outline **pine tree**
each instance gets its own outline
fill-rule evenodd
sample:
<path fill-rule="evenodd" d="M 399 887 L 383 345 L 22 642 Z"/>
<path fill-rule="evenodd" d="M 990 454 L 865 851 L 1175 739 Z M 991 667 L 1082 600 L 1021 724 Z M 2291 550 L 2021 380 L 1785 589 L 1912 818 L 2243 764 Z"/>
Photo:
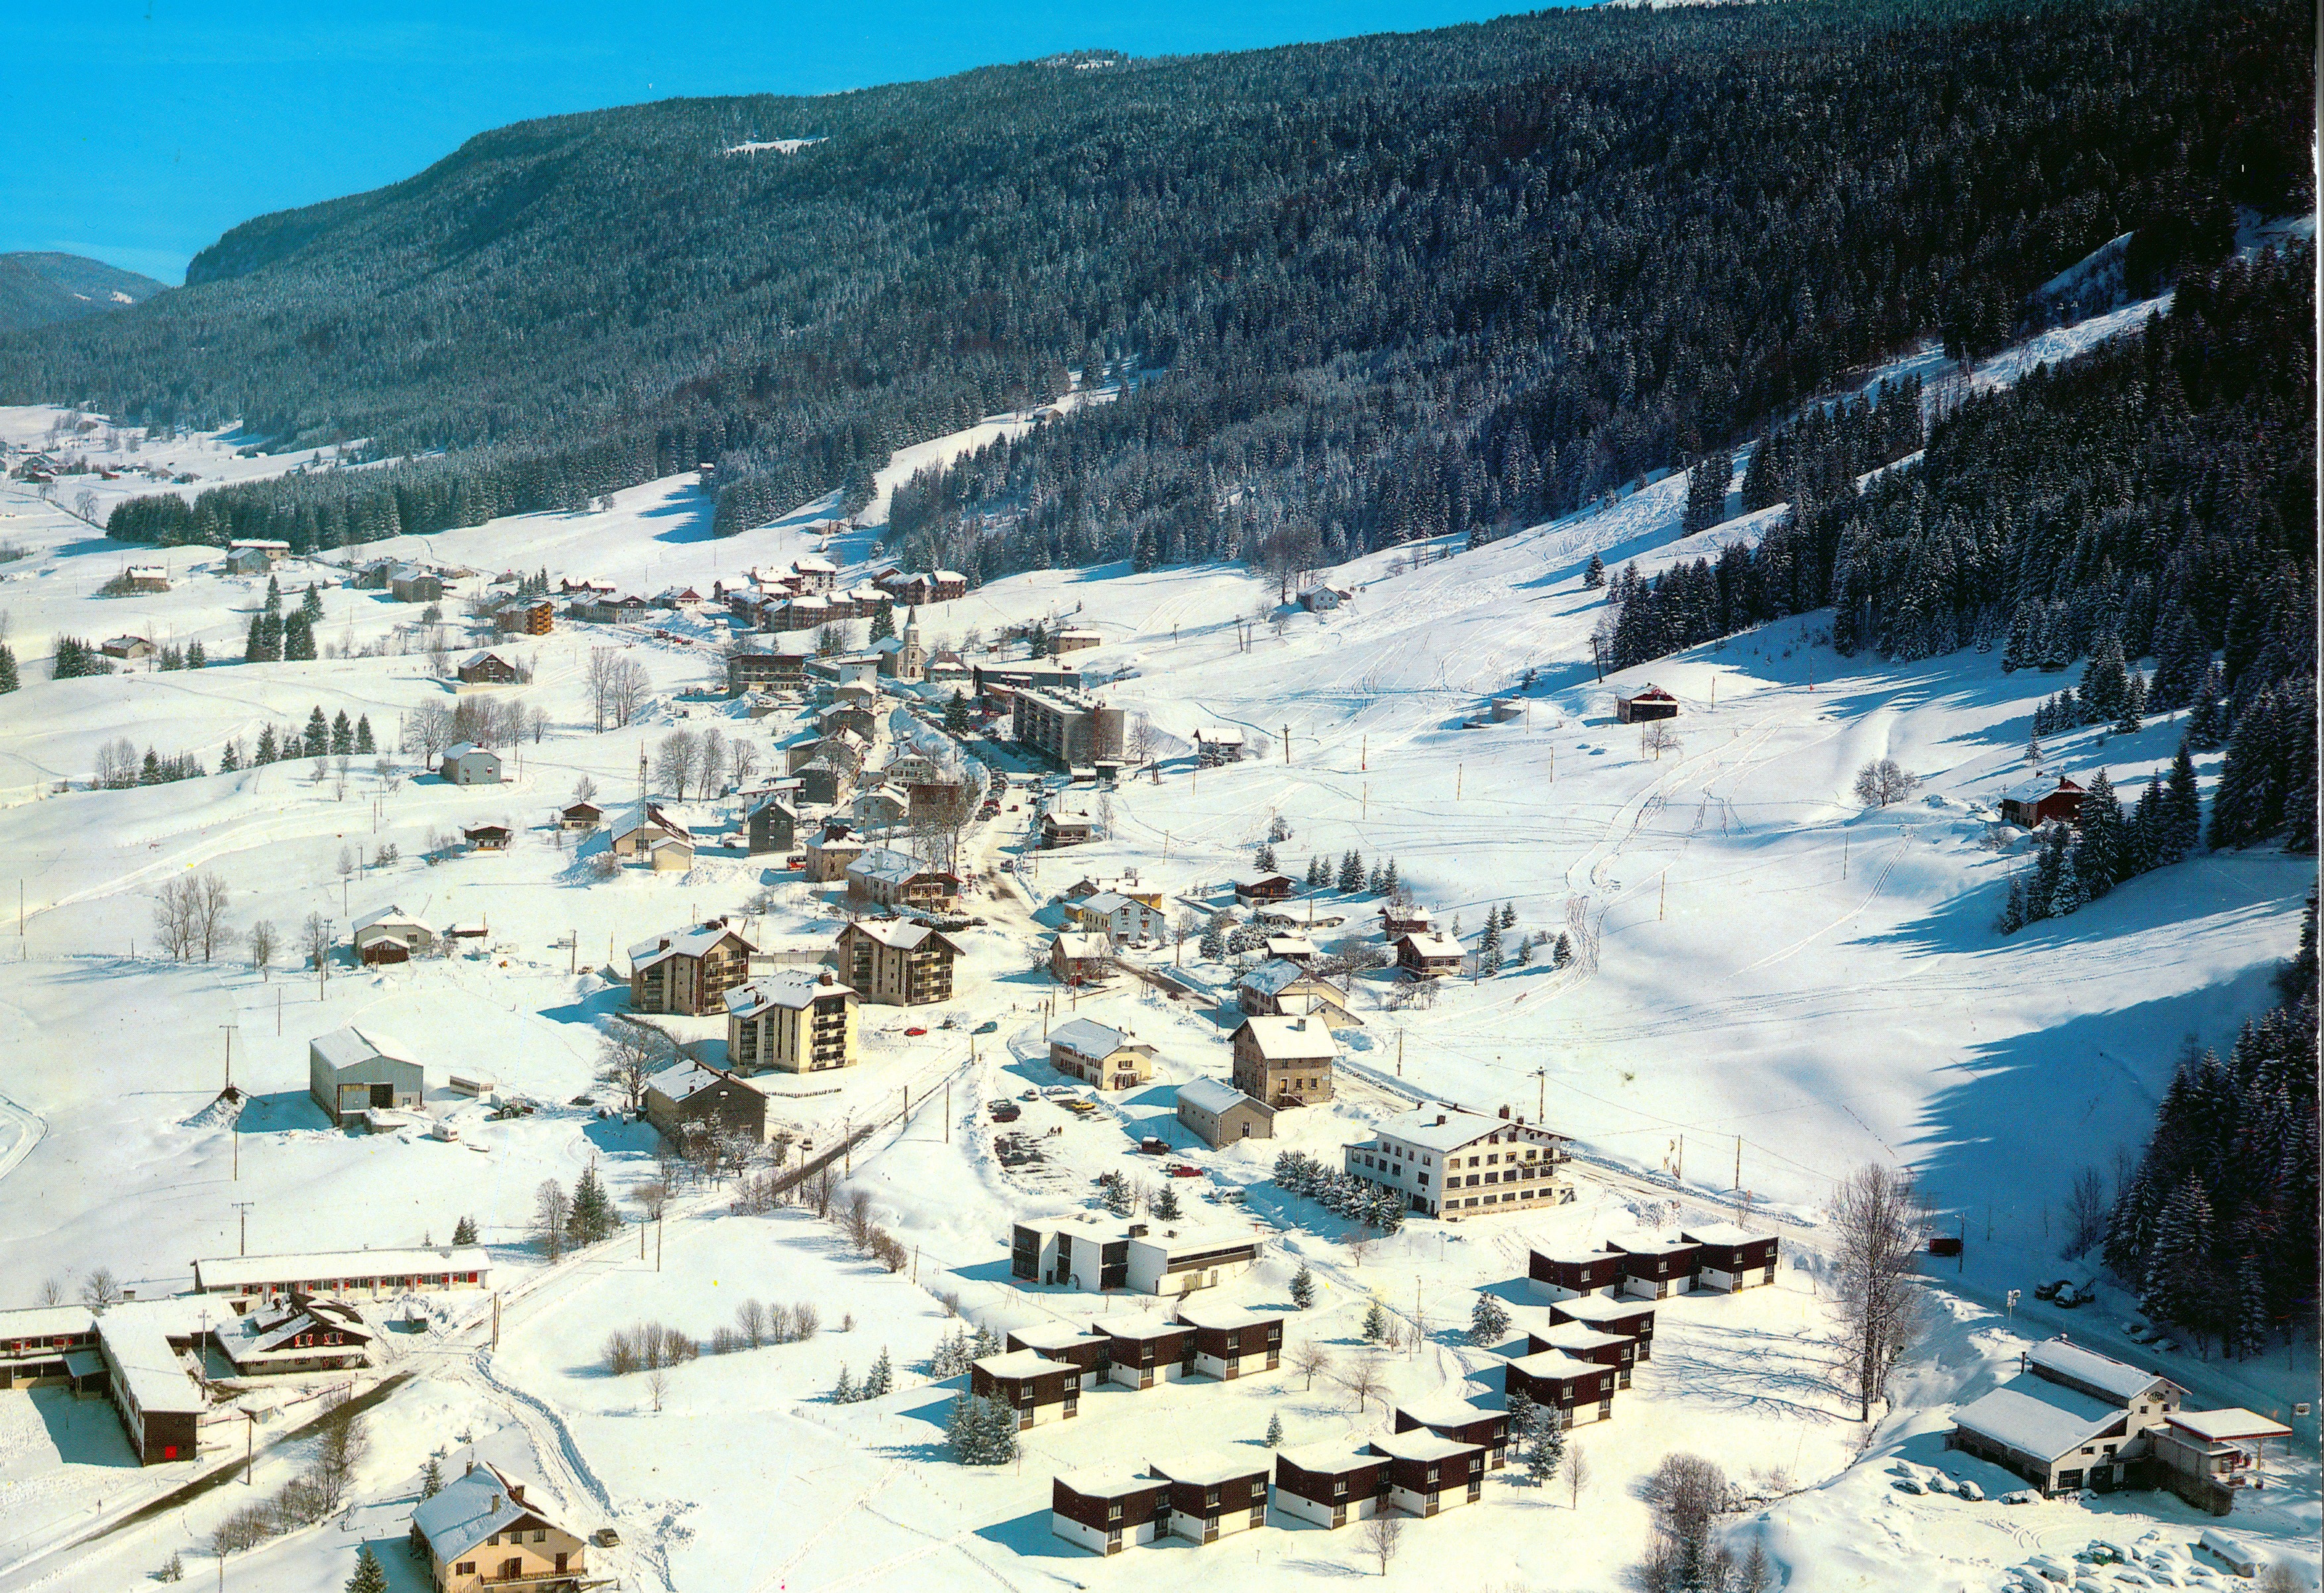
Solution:
<path fill-rule="evenodd" d="M 1505 903 L 1501 908 L 1499 922 L 1501 928 L 1505 931 L 1515 926 L 1517 922 L 1517 915 L 1513 903 Z"/>
<path fill-rule="evenodd" d="M 576 1245 L 594 1244 L 612 1235 L 617 1220 L 611 1202 L 597 1174 L 596 1164 L 593 1160 L 576 1181 L 568 1218 L 568 1231 Z"/>
<path fill-rule="evenodd" d="M 2007 887 L 2003 906 L 1997 919 L 1995 927 L 1997 932 L 2006 936 L 2015 932 L 2028 922 L 2028 894 L 2026 881 L 2022 872 L 2012 875 Z"/>
<path fill-rule="evenodd" d="M 890 605 L 882 603 L 877 606 L 872 616 L 868 641 L 872 644 L 896 635 Z"/>
<path fill-rule="evenodd" d="M 277 578 L 271 575 L 263 609 L 263 615 L 279 617 L 282 609 L 281 587 Z"/>
<path fill-rule="evenodd" d="M 1155 1218 L 1167 1221 L 1178 1219 L 1183 1214 L 1176 1190 L 1172 1183 L 1166 1181 L 1156 1190 L 1149 1202 L 1149 1210 Z"/>
<path fill-rule="evenodd" d="M 888 1349 L 884 1345 L 865 1379 L 858 1394 L 858 1399 L 866 1400 L 878 1398 L 890 1393 L 893 1383 L 893 1367 Z"/>
<path fill-rule="evenodd" d="M 1499 916 L 1489 910 L 1487 920 L 1477 946 L 1475 968 L 1480 977 L 1489 977 L 1498 974 L 1504 964 Z"/>
<path fill-rule="evenodd" d="M 1265 1447 L 1270 1449 L 1279 1449 L 1283 1442 L 1285 1434 L 1279 1413 L 1271 1412 L 1268 1427 L 1263 1440 Z"/>
<path fill-rule="evenodd" d="M 1509 1314 L 1499 1298 L 1491 1294 L 1480 1292 L 1474 1304 L 1469 1331 L 1470 1342 L 1477 1348 L 1489 1348 L 1500 1342 L 1509 1327 Z"/>
<path fill-rule="evenodd" d="M 2226 744 L 2227 733 L 2227 718 L 2221 703 L 2226 690 L 2223 673 L 2218 664 L 2209 664 L 2192 698 L 2183 732 L 2184 743 L 2197 751 L 2217 751 Z"/>
<path fill-rule="evenodd" d="M 946 732 L 956 736 L 966 736 L 972 729 L 971 717 L 964 693 L 956 687 L 944 710 L 943 725 Z"/>
<path fill-rule="evenodd" d="M 1387 1337 L 1389 1327 L 1389 1319 L 1385 1306 L 1375 1297 L 1370 1301 L 1362 1325 L 1362 1336 L 1365 1342 L 1378 1344 Z"/>
<path fill-rule="evenodd" d="M 145 753 L 137 783 L 142 786 L 150 786 L 164 783 L 163 773 L 155 749 L 150 746 Z"/>
<path fill-rule="evenodd" d="M 377 750 L 373 731 L 368 722 L 367 714 L 358 718 L 355 727 L 353 747 L 355 754 L 360 755 L 374 754 Z"/>
<path fill-rule="evenodd" d="M 2124 821 L 2116 795 L 2106 772 L 2101 769 L 2092 777 L 2080 808 L 2080 831 L 2073 850 L 2076 873 L 2091 900 L 2106 895 L 2119 880 L 2129 876 L 2124 866 L 2126 848 Z"/>
<path fill-rule="evenodd" d="M 2123 703 L 2113 727 L 2116 733 L 2127 735 L 2137 734 L 2143 729 L 2148 694 L 2144 678 L 2134 670 L 2126 677 Z"/>
<path fill-rule="evenodd" d="M 1573 959 L 1573 951 L 1569 934 L 1561 931 L 1556 937 L 1552 954 L 1553 968 L 1563 968 L 1570 966 Z"/>
<path fill-rule="evenodd" d="M 311 661 L 318 657 L 312 624 L 303 613 L 293 612 L 285 622 L 281 657 L 290 661 Z"/>
<path fill-rule="evenodd" d="M 1254 868 L 1260 875 L 1275 872 L 1277 867 L 1276 854 L 1271 843 L 1261 841 L 1256 847 L 1254 853 Z"/>
<path fill-rule="evenodd" d="M 324 606 L 318 586 L 311 581 L 301 600 L 300 612 L 310 626 L 324 617 Z"/>
<path fill-rule="evenodd" d="M 2152 1251 L 2141 1284 L 2141 1305 L 2153 1320 L 2170 1321 L 2201 1331 L 2209 1311 L 2208 1299 L 2216 1292 L 2210 1261 L 2213 1212 L 2207 1190 L 2200 1178 L 2190 1176 L 2163 1201 Z"/>
<path fill-rule="evenodd" d="M 432 1497 L 441 1490 L 443 1481 L 440 1465 L 437 1458 L 431 1456 L 424 1468 L 420 1484 L 420 1496 L 423 1500 Z"/>
<path fill-rule="evenodd" d="M 860 1396 L 847 1365 L 843 1362 L 839 1369 L 838 1375 L 829 1396 L 830 1402 L 835 1403 L 854 1403 Z"/>
<path fill-rule="evenodd" d="M 1393 897 L 1400 893 L 1402 886 L 1396 860 L 1391 857 L 1387 861 L 1380 874 L 1379 894 Z"/>
<path fill-rule="evenodd" d="M 1563 1423 L 1554 1414 L 1538 1423 L 1536 1433 L 1527 1448 L 1526 1459 L 1528 1477 L 1535 1486 L 1545 1487 L 1560 1469 L 1564 1456 L 1565 1440 Z"/>
<path fill-rule="evenodd" d="M 1100 1179 L 1101 1197 L 1109 1212 L 1118 1218 L 1128 1218 L 1134 1209 L 1134 1196 L 1126 1176 L 1117 1171 L 1105 1173 Z"/>
<path fill-rule="evenodd" d="M 477 1226 L 473 1217 L 465 1215 L 457 1218 L 451 1243 L 456 1246 L 473 1246 L 478 1243 Z"/>
<path fill-rule="evenodd" d="M 20 683 L 17 661 L 12 648 L 5 644 L 0 644 L 0 695 L 19 690 Z"/>
<path fill-rule="evenodd" d="M 2077 868 L 2073 853 L 2070 850 L 2061 857 L 2057 882 L 2047 898 L 2048 916 L 2063 918 L 2076 912 L 2089 901 L 2090 894 Z"/>
<path fill-rule="evenodd" d="M 245 650 L 244 662 L 254 663 L 267 661 L 268 656 L 264 642 L 264 629 L 262 616 L 254 616 L 249 624 Z"/>
<path fill-rule="evenodd" d="M 219 773 L 235 773 L 241 767 L 241 758 L 237 742 L 230 737 L 221 749 L 219 763 Z"/>
<path fill-rule="evenodd" d="M 1593 590 L 1604 588 L 1607 582 L 1606 570 L 1601 558 L 1594 552 L 1586 565 L 1583 579 L 1585 588 Z"/>
<path fill-rule="evenodd" d="M 2126 671 L 2119 634 L 2110 628 L 2097 639 L 2081 677 L 2080 692 L 2084 719 L 2095 723 L 2110 721 L 2121 712 L 2126 694 Z"/>
<path fill-rule="evenodd" d="M 329 746 L 329 727 L 318 704 L 312 709 L 303 736 L 303 752 L 305 756 L 317 757 L 327 755 Z"/>
<path fill-rule="evenodd" d="M 2192 734 L 2180 745 L 2164 789 L 2165 797 L 2157 828 L 2156 865 L 2174 864 L 2190 854 L 2200 843 L 2201 810 L 2197 778 L 2189 747 Z"/>
<path fill-rule="evenodd" d="M 274 726 L 269 724 L 262 727 L 252 761 L 254 767 L 278 761 L 279 752 Z"/>
<path fill-rule="evenodd" d="M 344 709 L 340 709 L 333 720 L 330 736 L 330 751 L 335 755 L 351 755 L 355 750 L 353 727 Z"/>
<path fill-rule="evenodd" d="M 1303 1311 L 1312 1309 L 1316 1296 L 1316 1284 L 1311 1268 L 1303 1261 L 1299 1270 L 1295 1275 L 1290 1285 L 1291 1298 L 1296 1308 Z"/>
<path fill-rule="evenodd" d="M 1305 882 L 1309 889 L 1322 889 L 1328 885 L 1330 879 L 1329 868 L 1320 855 L 1310 855 L 1305 875 Z"/>
<path fill-rule="evenodd" d="M 367 1543 L 359 1547 L 357 1563 L 354 1573 L 345 1585 L 346 1593 L 388 1593 L 389 1584 L 383 1569 Z"/>
<path fill-rule="evenodd" d="M 1352 848 L 1344 854 L 1340 865 L 1336 882 L 1338 889 L 1344 893 L 1353 894 L 1361 890 L 1366 876 L 1360 853 Z"/>
<path fill-rule="evenodd" d="M 1199 942 L 1199 952 L 1204 960 L 1216 962 L 1223 960 L 1227 955 L 1227 928 L 1224 912 L 1213 915 L 1207 923 Z"/>
<path fill-rule="evenodd" d="M 207 667 L 207 655 L 204 644 L 198 639 L 189 643 L 186 653 L 185 667 L 189 670 L 199 670 Z"/>

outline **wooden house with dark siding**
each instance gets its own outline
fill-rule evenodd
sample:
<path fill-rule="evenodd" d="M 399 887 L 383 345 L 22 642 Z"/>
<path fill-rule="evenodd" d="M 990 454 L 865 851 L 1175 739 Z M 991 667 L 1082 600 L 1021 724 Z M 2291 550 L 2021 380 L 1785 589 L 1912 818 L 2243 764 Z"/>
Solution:
<path fill-rule="evenodd" d="M 1649 682 L 1643 690 L 1630 697 L 1616 696 L 1617 719 L 1626 724 L 1672 718 L 1677 716 L 1680 705 L 1673 694 Z"/>
<path fill-rule="evenodd" d="M 1512 1359 L 1506 1364 L 1506 1392 L 1513 1399 L 1520 1393 L 1538 1406 L 1557 1411 L 1566 1428 L 1611 1417 L 1616 1373 L 1613 1368 L 1582 1360 L 1561 1350 L 1551 1349 Z"/>
<path fill-rule="evenodd" d="M 1066 1323 L 1055 1323 L 1013 1330 L 1006 1335 L 1005 1348 L 1010 1352 L 1033 1351 L 1057 1362 L 1072 1364 L 1082 1373 L 1084 1385 L 1102 1376 L 1109 1368 L 1110 1340 L 1104 1334 L 1087 1332 Z"/>
<path fill-rule="evenodd" d="M 1558 1349 L 1578 1359 L 1613 1368 L 1616 1374 L 1615 1388 L 1629 1388 L 1637 1342 L 1627 1335 L 1603 1330 L 1583 1322 L 1553 1324 L 1545 1332 L 1528 1332 L 1528 1354 Z"/>
<path fill-rule="evenodd" d="M 1696 1244 L 1700 1250 L 1696 1270 L 1696 1287 L 1730 1292 L 1742 1289 L 1773 1284 L 1781 1245 L 1777 1235 L 1766 1229 L 1748 1229 L 1730 1223 L 1714 1223 L 1682 1229 L 1681 1239 Z"/>
<path fill-rule="evenodd" d="M 1195 1364 L 1194 1327 L 1151 1315 L 1136 1317 L 1101 1319 L 1093 1323 L 1093 1330 L 1107 1337 L 1108 1381 L 1132 1389 L 1148 1389 L 1158 1382 L 1182 1381 L 1194 1374 Z"/>
<path fill-rule="evenodd" d="M 1554 1301 L 1604 1293 L 1619 1286 L 1623 1277 L 1623 1257 L 1610 1250 L 1575 1249 L 1549 1252 L 1531 1251 L 1528 1267 L 1528 1286 L 1533 1293 Z"/>
<path fill-rule="evenodd" d="M 1279 1450 L 1276 1454 L 1273 1505 L 1277 1511 L 1325 1528 L 1335 1528 L 1378 1514 L 1384 1503 L 1389 1459 L 1365 1447 L 1342 1441 L 1320 1443 Z"/>
<path fill-rule="evenodd" d="M 1125 1545 L 1153 1542 L 1167 1513 L 1167 1499 L 1171 1485 L 1164 1478 L 1134 1477 L 1126 1471 L 1109 1468 L 1089 1468 L 1056 1475 L 1053 1479 L 1052 1533 L 1103 1556 L 1120 1552 Z"/>
<path fill-rule="evenodd" d="M 1701 1247 L 1686 1240 L 1646 1236 L 1623 1241 L 1609 1241 L 1609 1248 L 1623 1255 L 1623 1279 L 1618 1292 L 1640 1298 L 1659 1299 L 1692 1291 Z"/>
<path fill-rule="evenodd" d="M 631 1003 L 633 1012 L 708 1016 L 724 1012 L 725 993 L 744 984 L 750 977 L 749 958 L 755 948 L 722 916 L 683 930 L 668 932 L 632 946 L 628 954 L 632 964 Z"/>
<path fill-rule="evenodd" d="M 1167 1533 L 1198 1544 L 1264 1525 L 1268 1499 L 1268 1462 L 1250 1453 L 1221 1449 L 1180 1456 L 1150 1464 L 1148 1469 L 1168 1482 Z"/>
<path fill-rule="evenodd" d="M 1397 1403 L 1394 1411 L 1394 1431 L 1400 1433 L 1424 1428 L 1442 1437 L 1479 1446 L 1485 1452 L 1487 1469 L 1503 1469 L 1508 1445 L 1509 1418 L 1506 1412 L 1482 1409 L 1454 1398 L 1442 1395 Z"/>
<path fill-rule="evenodd" d="M 740 1133 L 762 1144 L 771 1133 L 766 1095 L 747 1081 L 710 1064 L 687 1059 L 650 1077 L 642 1103 L 646 1118 L 659 1133 L 675 1140 L 700 1131 Z"/>
<path fill-rule="evenodd" d="M 1426 1427 L 1397 1433 L 1375 1436 L 1369 1448 L 1386 1458 L 1387 1503 L 1407 1514 L 1425 1518 L 1452 1508 L 1479 1502 L 1486 1463 L 1482 1446 L 1444 1438 Z"/>
<path fill-rule="evenodd" d="M 1223 1380 L 1279 1368 L 1284 1321 L 1280 1315 L 1262 1313 L 1231 1305 L 1179 1309 L 1178 1320 L 1193 1329 L 1194 1366 L 1197 1372 Z"/>
<path fill-rule="evenodd" d="M 770 795 L 750 807 L 746 820 L 747 850 L 752 856 L 776 852 L 789 853 L 795 843 L 798 820 L 796 810 L 779 796 Z"/>
<path fill-rule="evenodd" d="M 1636 1361 L 1651 1360 L 1656 1306 L 1651 1302 L 1622 1295 L 1596 1294 L 1565 1299 L 1553 1302 L 1548 1309 L 1552 1325 L 1575 1321 L 1609 1333 L 1619 1333 L 1633 1338 L 1637 1346 Z"/>
<path fill-rule="evenodd" d="M 1019 1429 L 1026 1429 L 1051 1419 L 1072 1419 L 1077 1415 L 1081 1380 L 1080 1368 L 1069 1363 L 1056 1361 L 1032 1349 L 982 1357 L 971 1365 L 970 1394 L 1009 1406 L 1017 1412 Z"/>

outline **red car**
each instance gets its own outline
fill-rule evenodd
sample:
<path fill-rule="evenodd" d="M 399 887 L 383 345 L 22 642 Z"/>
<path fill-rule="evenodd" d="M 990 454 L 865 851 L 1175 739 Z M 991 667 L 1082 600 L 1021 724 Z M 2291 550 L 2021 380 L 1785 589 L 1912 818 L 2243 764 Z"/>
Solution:
<path fill-rule="evenodd" d="M 926 1035 L 927 1032 L 924 1026 L 913 1026 L 903 1031 L 906 1037 L 921 1037 Z"/>
<path fill-rule="evenodd" d="M 1168 1176 L 1175 1178 L 1197 1178 L 1203 1176 L 1202 1171 L 1193 1166 L 1183 1163 L 1172 1163 L 1166 1170 Z"/>

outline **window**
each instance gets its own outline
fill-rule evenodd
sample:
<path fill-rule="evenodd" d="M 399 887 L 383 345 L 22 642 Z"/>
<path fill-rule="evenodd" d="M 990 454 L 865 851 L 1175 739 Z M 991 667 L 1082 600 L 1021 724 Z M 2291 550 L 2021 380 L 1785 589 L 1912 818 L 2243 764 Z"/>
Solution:
<path fill-rule="evenodd" d="M 531 1533 L 531 1542 L 538 1543 L 546 1542 L 548 1533 L 545 1529 L 537 1528 Z"/>
<path fill-rule="evenodd" d="M 464 1576 L 475 1574 L 475 1561 L 462 1561 L 456 1563 L 454 1573 Z"/>

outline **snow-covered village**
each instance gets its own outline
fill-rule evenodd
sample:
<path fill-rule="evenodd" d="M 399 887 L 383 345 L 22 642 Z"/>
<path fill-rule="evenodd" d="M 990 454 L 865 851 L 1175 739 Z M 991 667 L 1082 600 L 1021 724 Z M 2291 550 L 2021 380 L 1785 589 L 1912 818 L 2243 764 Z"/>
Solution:
<path fill-rule="evenodd" d="M 0 1593 L 174 1583 L 314 1593 L 1336 1586 L 1582 1590 L 2317 1588 L 2319 1571 L 2313 181 L 2303 168 L 2274 205 L 2238 197 L 2209 256 L 2100 209 L 2025 249 L 2019 301 L 1895 338 L 1666 435 L 1526 431 L 1350 485 L 1356 442 L 1318 421 L 1287 478 L 1148 458 L 1148 499 L 1102 450 L 1213 448 L 1173 419 L 1217 346 L 1094 310 L 1084 348 L 825 467 L 740 431 L 529 457 L 416 432 L 287 419 L 307 398 L 139 401 L 88 373 L 113 336 L 244 288 L 234 233 L 178 289 L 0 338 L 0 819 L 17 875 L 0 1000 Z M 868 134 L 801 114 L 707 150 L 715 180 L 781 184 Z M 1060 91 L 1115 93 L 1135 63 L 1100 52 Z M 1156 507 L 1205 468 L 1201 527 Z M 1711 28 L 1720 7 L 1585 25 Z M 2181 39 L 2194 104 L 2213 43 Z M 347 346 L 308 339 L 318 384 Z"/>

